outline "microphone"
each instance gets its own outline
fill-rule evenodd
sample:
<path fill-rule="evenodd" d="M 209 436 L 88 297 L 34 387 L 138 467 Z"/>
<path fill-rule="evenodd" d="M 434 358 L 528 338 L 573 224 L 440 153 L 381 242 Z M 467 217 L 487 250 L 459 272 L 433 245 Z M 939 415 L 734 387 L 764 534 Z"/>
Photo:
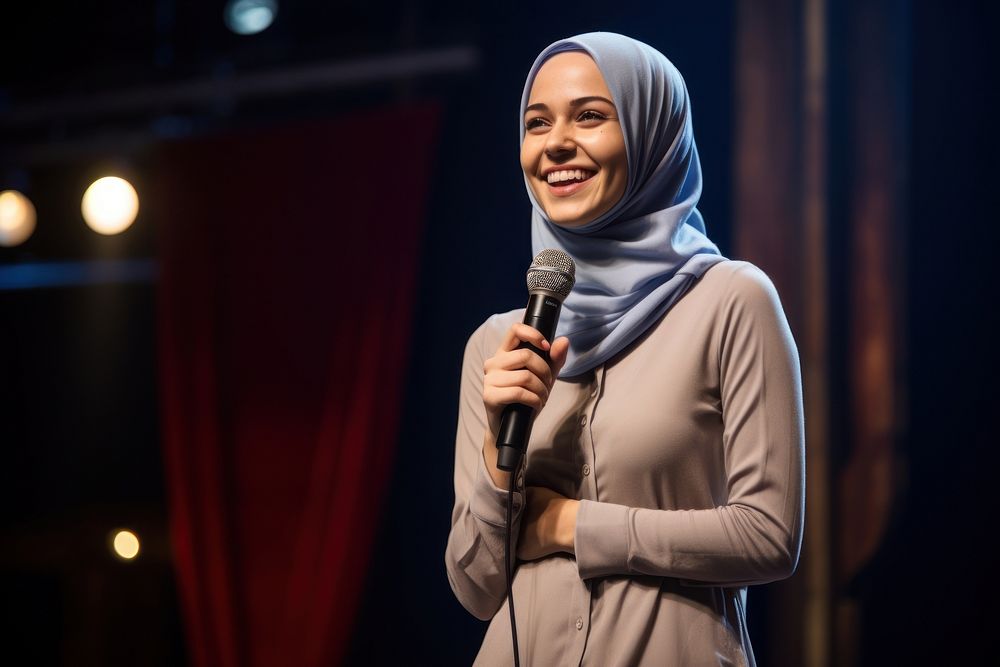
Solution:
<path fill-rule="evenodd" d="M 527 272 L 527 282 L 529 298 L 523 322 L 539 331 L 550 344 L 555 331 L 562 304 L 575 284 L 575 263 L 567 254 L 559 250 L 545 248 L 534 258 Z M 502 416 L 497 443 L 498 451 L 497 468 L 507 472 L 516 470 L 526 449 L 534 416 L 532 407 L 523 404 L 516 403 L 505 406 Z M 531 349 L 549 363 L 549 353 L 523 341 L 518 347 Z"/>

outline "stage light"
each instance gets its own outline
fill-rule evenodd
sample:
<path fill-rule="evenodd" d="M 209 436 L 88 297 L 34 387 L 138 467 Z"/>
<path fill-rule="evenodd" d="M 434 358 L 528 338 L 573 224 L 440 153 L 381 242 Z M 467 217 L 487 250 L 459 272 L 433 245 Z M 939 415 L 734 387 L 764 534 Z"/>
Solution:
<path fill-rule="evenodd" d="M 119 530 L 114 536 L 112 544 L 114 552 L 117 556 L 125 560 L 132 560 L 138 555 L 140 548 L 140 543 L 136 534 L 128 530 Z"/>
<path fill-rule="evenodd" d="M 224 17 L 227 27 L 234 32 L 241 35 L 251 35 L 261 32 L 269 27 L 273 22 L 278 10 L 278 4 L 276 0 L 230 0 L 226 6 Z"/>
<path fill-rule="evenodd" d="M 111 176 L 97 179 L 85 192 L 82 202 L 82 214 L 89 227 L 102 234 L 111 235 L 122 232 L 132 224 L 137 216 L 139 204 L 137 193 L 129 182 L 121 178 Z"/>
<path fill-rule="evenodd" d="M 28 198 L 19 192 L 14 190 L 0 191 L 0 246 L 9 247 L 17 246 L 27 240 L 35 229 L 36 221 L 36 211 L 34 206 Z"/>

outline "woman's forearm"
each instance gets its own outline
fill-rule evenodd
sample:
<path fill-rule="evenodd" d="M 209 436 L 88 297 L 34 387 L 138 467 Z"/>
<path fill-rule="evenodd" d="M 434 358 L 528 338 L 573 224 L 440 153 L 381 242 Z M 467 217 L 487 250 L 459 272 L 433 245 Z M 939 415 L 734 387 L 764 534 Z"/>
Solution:
<path fill-rule="evenodd" d="M 484 435 L 482 452 L 487 471 L 497 487 L 505 490 L 509 488 L 510 480 L 510 473 L 500 470 L 497 466 L 498 450 L 496 446 L 494 438 L 488 428 Z"/>

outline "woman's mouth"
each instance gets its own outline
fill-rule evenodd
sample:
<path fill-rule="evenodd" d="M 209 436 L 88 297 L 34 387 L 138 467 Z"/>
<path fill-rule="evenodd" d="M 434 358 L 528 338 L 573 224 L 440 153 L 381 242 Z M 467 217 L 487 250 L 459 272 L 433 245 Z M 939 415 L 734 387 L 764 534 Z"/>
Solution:
<path fill-rule="evenodd" d="M 588 181 L 596 174 L 596 172 L 583 169 L 570 169 L 550 172 L 546 176 L 549 192 L 556 196 L 568 196 L 573 194 L 585 186 Z"/>

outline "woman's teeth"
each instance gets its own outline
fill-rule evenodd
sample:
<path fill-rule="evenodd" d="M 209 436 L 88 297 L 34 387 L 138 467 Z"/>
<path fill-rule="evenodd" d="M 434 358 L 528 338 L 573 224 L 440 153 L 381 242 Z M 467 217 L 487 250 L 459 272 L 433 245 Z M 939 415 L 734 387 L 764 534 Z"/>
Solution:
<path fill-rule="evenodd" d="M 586 170 L 577 169 L 575 170 L 562 170 L 548 173 L 546 177 L 549 184 L 554 184 L 569 181 L 580 181 L 585 180 L 593 176 L 594 172 Z"/>

